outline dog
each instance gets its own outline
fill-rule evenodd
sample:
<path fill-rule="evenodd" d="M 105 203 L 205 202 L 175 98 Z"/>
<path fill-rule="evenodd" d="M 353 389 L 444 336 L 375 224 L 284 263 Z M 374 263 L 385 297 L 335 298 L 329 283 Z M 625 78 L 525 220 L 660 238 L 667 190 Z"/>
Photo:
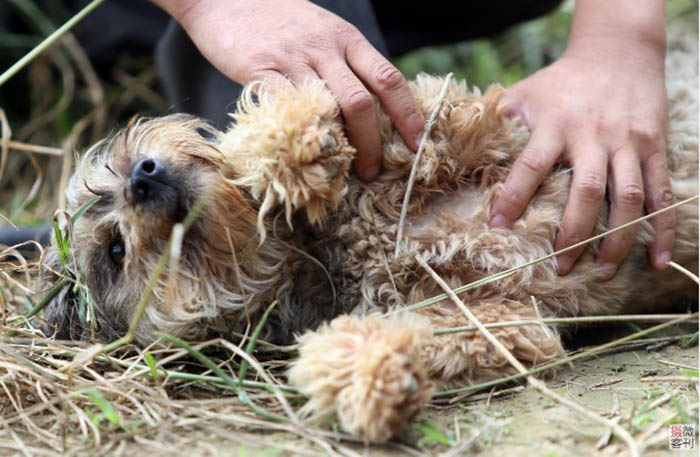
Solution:
<path fill-rule="evenodd" d="M 43 314 L 58 338 L 85 338 L 92 332 L 103 341 L 124 335 L 145 290 L 150 292 L 145 312 L 136 329 L 136 341 L 147 345 L 159 331 L 194 339 L 242 328 L 274 301 L 276 305 L 262 335 L 270 341 L 291 342 L 298 334 L 299 356 L 288 373 L 289 381 L 309 398 L 302 411 L 313 419 L 335 417 L 344 430 L 369 441 L 385 441 L 403 429 L 429 401 L 435 388 L 480 382 L 515 372 L 506 361 L 478 332 L 435 335 L 435 330 L 471 324 L 454 303 L 446 299 L 410 313 L 405 307 L 444 292 L 418 263 L 421 258 L 454 288 L 550 254 L 572 182 L 570 170 L 561 165 L 545 179 L 522 217 L 509 229 L 489 229 L 487 217 L 513 162 L 528 140 L 529 131 L 508 115 L 502 87 L 469 90 L 464 83 L 451 83 L 424 149 L 409 202 L 403 244 L 395 254 L 398 223 L 414 155 L 394 129 L 387 114 L 377 105 L 383 148 L 383 171 L 375 181 L 366 184 L 348 172 L 355 152 L 345 136 L 334 97 L 320 81 L 297 86 L 248 86 L 239 102 L 231 127 L 225 133 L 194 117 L 179 114 L 158 118 L 133 120 L 125 129 L 91 147 L 78 163 L 67 192 L 69 213 L 76 213 L 97 196 L 101 198 L 68 228 L 72 249 L 62 257 L 55 245 L 46 253 L 41 283 L 52 284 L 61 277 L 71 279 L 48 304 Z M 650 223 L 641 222 L 634 247 L 613 279 L 601 282 L 595 261 L 597 246 L 589 243 L 570 275 L 559 277 L 554 259 L 543 261 L 496 281 L 461 293 L 460 297 L 482 323 L 530 319 L 639 312 L 664 303 L 696 300 L 696 288 L 675 271 L 653 272 L 647 262 L 647 249 L 654 239 Z M 680 46 L 667 55 L 670 122 L 667 153 L 673 191 L 677 200 L 695 196 L 698 182 L 697 51 Z M 564 352 L 556 328 L 539 324 L 494 328 L 491 332 L 526 366 L 555 359 Z M 697 272 L 698 205 L 683 205 L 677 209 L 678 232 L 672 259 Z M 422 75 L 409 85 L 426 118 L 437 104 L 444 78 Z M 172 242 L 174 228 L 196 212 L 179 244 Z M 148 284 L 165 253 L 171 261 L 153 284 Z M 597 234 L 606 229 L 608 206 L 603 207 L 597 222 Z"/>

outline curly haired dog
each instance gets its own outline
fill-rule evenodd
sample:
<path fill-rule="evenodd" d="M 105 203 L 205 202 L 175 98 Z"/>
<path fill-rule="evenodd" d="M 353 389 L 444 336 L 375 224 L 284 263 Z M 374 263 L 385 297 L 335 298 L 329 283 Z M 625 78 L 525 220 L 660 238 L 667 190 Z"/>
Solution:
<path fill-rule="evenodd" d="M 317 418 L 335 416 L 345 430 L 368 440 L 385 441 L 407 424 L 427 403 L 435 387 L 478 382 L 514 372 L 503 357 L 477 332 L 435 335 L 433 330 L 470 324 L 451 301 L 444 300 L 414 312 L 399 312 L 402 308 L 443 292 L 417 262 L 416 254 L 455 287 L 551 253 L 571 181 L 571 171 L 562 165 L 544 181 L 524 215 L 509 229 L 488 228 L 489 207 L 530 133 L 506 116 L 502 87 L 492 86 L 484 93 L 453 82 L 426 145 L 410 200 L 403 247 L 394 255 L 398 219 L 414 154 L 404 144 L 385 113 L 378 107 L 384 150 L 383 171 L 375 182 L 364 183 L 348 173 L 354 150 L 344 135 L 335 99 L 321 83 L 260 90 L 257 99 L 248 87 L 229 130 L 221 133 L 197 118 L 181 115 L 131 122 L 124 130 L 92 147 L 79 163 L 68 190 L 69 211 L 75 212 L 98 194 L 102 198 L 73 224 L 71 257 L 61 262 L 55 248 L 49 253 L 43 280 L 48 282 L 64 271 L 88 287 L 65 286 L 44 312 L 61 338 L 85 336 L 80 314 L 86 303 L 94 307 L 98 336 L 108 341 L 123 334 L 176 225 L 201 200 L 201 211 L 185 235 L 176 262 L 157 280 L 137 332 L 137 341 L 147 344 L 158 331 L 194 338 L 213 332 L 226 333 L 276 299 L 278 304 L 266 328 L 268 339 L 284 342 L 301 333 L 299 357 L 289 372 L 289 381 L 309 397 L 304 412 Z M 696 299 L 696 289 L 675 271 L 651 271 L 646 252 L 654 237 L 650 223 L 641 223 L 636 244 L 612 281 L 600 282 L 595 260 L 596 245 L 590 244 L 569 276 L 558 277 L 553 258 L 500 280 L 459 295 L 482 323 L 556 316 L 576 316 L 636 312 L 664 302 Z M 668 134 L 668 163 L 675 198 L 683 200 L 698 193 L 697 52 L 679 48 L 669 54 L 670 127 Z M 523 363 L 530 366 L 563 354 L 557 330 L 540 324 L 495 328 L 492 333 Z M 678 231 L 672 259 L 697 271 L 698 207 L 686 204 L 677 209 Z M 417 102 L 427 116 L 436 104 L 444 79 L 421 75 L 410 85 Z M 606 228 L 607 206 L 597 221 L 598 234 Z"/>

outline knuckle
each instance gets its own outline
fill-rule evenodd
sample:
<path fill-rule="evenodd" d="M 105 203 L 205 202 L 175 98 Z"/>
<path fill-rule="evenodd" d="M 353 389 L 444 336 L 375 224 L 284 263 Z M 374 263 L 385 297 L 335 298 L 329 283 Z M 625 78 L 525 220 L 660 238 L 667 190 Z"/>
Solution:
<path fill-rule="evenodd" d="M 552 113 L 550 120 L 552 127 L 563 131 L 568 128 L 572 125 L 571 113 L 567 110 L 561 109 Z"/>
<path fill-rule="evenodd" d="M 327 47 L 327 36 L 324 34 L 316 32 L 309 32 L 305 37 L 303 42 L 305 46 L 313 48 L 323 48 Z"/>
<path fill-rule="evenodd" d="M 539 176 L 544 174 L 547 170 L 546 164 L 543 158 L 541 153 L 535 152 L 531 152 L 533 153 L 524 154 L 521 156 L 519 161 L 522 167 L 532 173 Z"/>
<path fill-rule="evenodd" d="M 665 137 L 662 131 L 656 127 L 648 126 L 635 126 L 630 129 L 629 136 L 634 142 L 644 148 L 652 149 L 654 151 L 663 150 L 665 143 Z"/>
<path fill-rule="evenodd" d="M 340 20 L 335 23 L 332 27 L 335 36 L 339 37 L 340 41 L 346 42 L 348 44 L 352 44 L 351 42 L 362 38 L 360 33 L 358 29 L 354 26 L 346 21 Z"/>
<path fill-rule="evenodd" d="M 585 200 L 591 202 L 600 202 L 605 196 L 606 187 L 602 175 L 594 172 L 588 172 L 577 182 L 575 191 Z"/>
<path fill-rule="evenodd" d="M 574 229 L 569 227 L 563 223 L 559 230 L 558 236 L 562 248 L 568 247 L 578 243 L 585 239 L 583 235 L 578 231 Z M 561 255 L 570 256 L 573 258 L 577 256 L 577 251 L 572 251 Z"/>
<path fill-rule="evenodd" d="M 275 53 L 263 50 L 252 50 L 247 58 L 251 68 L 269 67 L 277 64 L 279 60 Z"/>
<path fill-rule="evenodd" d="M 343 99 L 343 103 L 341 105 L 342 110 L 350 115 L 363 113 L 368 111 L 373 108 L 374 101 L 371 95 L 365 90 L 357 89 L 352 91 Z"/>
<path fill-rule="evenodd" d="M 242 73 L 245 73 L 245 81 L 253 81 L 259 79 L 267 72 L 271 70 L 277 71 L 281 70 L 280 60 L 279 60 L 278 56 L 273 53 L 262 51 L 253 51 L 246 59 L 248 63 L 245 67 L 247 69 Z"/>
<path fill-rule="evenodd" d="M 402 74 L 392 65 L 387 62 L 381 62 L 375 71 L 375 79 L 378 85 L 379 91 L 392 91 L 400 87 L 404 84 L 404 79 Z"/>
<path fill-rule="evenodd" d="M 659 191 L 653 196 L 652 200 L 653 210 L 661 209 L 669 206 L 675 203 L 675 197 L 673 193 L 670 188 L 666 187 Z"/>
<path fill-rule="evenodd" d="M 309 32 L 299 44 L 289 45 L 293 47 L 294 54 L 303 56 L 303 58 L 311 63 L 318 64 L 330 54 L 334 48 L 335 44 L 329 37 L 327 33 L 319 32 Z"/>
<path fill-rule="evenodd" d="M 645 200 L 645 195 L 643 189 L 638 184 L 632 183 L 627 183 L 621 190 L 619 197 L 620 201 L 624 204 L 630 206 L 642 206 Z"/>

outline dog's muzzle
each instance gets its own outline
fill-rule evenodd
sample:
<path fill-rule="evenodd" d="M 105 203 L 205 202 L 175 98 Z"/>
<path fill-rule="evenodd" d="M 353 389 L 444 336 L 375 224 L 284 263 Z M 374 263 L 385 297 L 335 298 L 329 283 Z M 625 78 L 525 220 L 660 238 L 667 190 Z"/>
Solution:
<path fill-rule="evenodd" d="M 143 202 L 160 200 L 172 191 L 172 187 L 169 183 L 166 168 L 163 163 L 156 159 L 146 158 L 138 161 L 134 166 L 132 170 L 130 182 L 130 195 L 133 203 L 143 203 Z"/>
<path fill-rule="evenodd" d="M 187 213 L 187 209 L 183 204 L 182 189 L 173 178 L 173 174 L 164 163 L 157 159 L 151 158 L 144 158 L 134 164 L 125 194 L 128 202 L 133 206 L 140 206 L 156 217 L 166 217 L 172 222 L 180 222 Z"/>

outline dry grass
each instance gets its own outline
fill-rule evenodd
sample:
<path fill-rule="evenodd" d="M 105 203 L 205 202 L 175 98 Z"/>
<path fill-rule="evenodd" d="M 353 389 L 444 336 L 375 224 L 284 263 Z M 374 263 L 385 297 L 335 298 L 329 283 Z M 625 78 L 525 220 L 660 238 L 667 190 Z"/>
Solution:
<path fill-rule="evenodd" d="M 190 345 L 168 336 L 152 347 L 138 348 L 119 344 L 116 350 L 108 352 L 103 345 L 47 340 L 36 327 L 41 323 L 38 318 L 25 319 L 21 303 L 29 295 L 24 282 L 36 263 L 3 261 L 2 296 L 12 298 L 5 302 L 5 313 L 0 333 L 0 374 L 2 419 L 0 423 L 0 453 L 35 455 L 107 455 L 135 447 L 157 455 L 176 454 L 185 448 L 197 449 L 194 455 L 215 455 L 224 443 L 241 443 L 242 449 L 257 448 L 263 436 L 264 448 L 285 450 L 291 455 L 326 453 L 330 455 L 358 455 L 361 443 L 332 429 L 314 428 L 300 422 L 293 411 L 303 400 L 294 390 L 284 385 L 284 374 L 292 347 L 285 350 L 260 342 L 255 352 L 255 334 L 236 345 L 229 341 L 218 339 Z M 551 367 L 600 355 L 607 351 L 626 349 L 625 344 L 650 345 L 668 341 L 669 337 L 638 341 L 657 330 L 675 325 L 681 320 L 694 320 L 698 315 L 656 316 L 666 322 L 606 344 L 575 353 L 555 363 L 522 373 L 518 377 L 525 377 Z M 451 405 L 466 393 L 488 390 L 518 378 L 514 376 L 497 381 L 435 394 L 435 406 L 449 400 Z M 641 448 L 658 446 L 660 429 L 657 418 L 640 431 L 630 428 Z M 653 381 L 697 385 L 697 373 L 686 369 L 671 377 L 655 377 Z M 399 454 L 423 451 L 405 444 L 395 443 L 388 446 Z M 680 413 L 669 410 L 662 422 L 672 414 L 698 417 L 690 405 Z M 464 448 L 472 437 L 467 435 L 464 442 L 449 443 L 456 449 Z M 625 448 L 613 440 L 609 445 L 622 452 Z M 674 336 L 669 339 L 677 341 L 685 336 Z M 658 429 L 653 433 L 648 431 L 651 425 Z M 11 265 L 18 265 L 10 275 Z"/>
<path fill-rule="evenodd" d="M 421 443 L 409 437 L 383 446 L 369 448 L 337 430 L 335 424 L 319 429 L 300 422 L 294 411 L 305 400 L 285 384 L 284 372 L 296 348 L 280 348 L 255 338 L 264 321 L 236 343 L 220 339 L 190 344 L 166 336 L 149 348 L 135 348 L 123 340 L 106 345 L 49 340 L 40 332 L 41 318 L 30 310 L 40 307 L 32 301 L 45 295 L 51 285 L 35 285 L 31 282 L 42 256 L 27 260 L 15 247 L 0 247 L 0 455 L 179 455 L 185 451 L 192 455 L 373 455 L 380 452 L 398 455 L 424 455 L 431 444 L 448 455 L 458 455 L 481 443 L 491 427 L 486 422 L 463 433 L 457 425 L 451 439 L 423 425 Z M 122 115 L 139 106 L 162 112 L 165 105 L 155 86 L 153 67 L 128 64 L 116 69 L 114 80 L 122 87 L 105 88 L 74 38 L 68 35 L 33 63 L 28 75 L 34 86 L 61 93 L 60 98 L 37 94 L 30 119 L 14 132 L 0 109 L 0 193 L 14 197 L 0 202 L 0 221 L 20 224 L 46 217 L 62 205 L 63 195 L 54 189 L 63 189 L 70 171 L 74 149 L 104 135 Z M 673 343 L 692 338 L 693 334 L 648 338 L 652 333 L 687 322 L 697 322 L 696 314 L 637 317 L 639 321 L 657 320 L 662 323 L 617 340 L 570 354 L 558 362 L 495 381 L 436 393 L 432 411 L 461 402 L 489 402 L 495 397 L 523 394 L 506 384 L 542 371 L 616 351 Z M 697 391 L 689 391 L 696 400 L 677 405 L 681 387 L 637 407 L 625 417 L 612 414 L 610 428 L 623 427 L 641 450 L 663 449 L 667 421 L 697 421 Z M 676 365 L 674 375 L 653 380 L 697 388 L 697 370 Z M 67 132 L 60 132 L 58 120 L 72 102 L 86 107 Z M 602 435 L 599 452 L 614 455 L 627 453 L 625 444 Z M 476 327 L 441 330 L 442 332 L 478 331 Z M 617 317 L 613 319 L 635 321 L 635 317 Z M 524 325 L 529 322 L 488 325 Z M 58 85 L 50 74 L 59 73 Z M 568 325 L 584 322 L 569 319 Z M 647 417 L 652 409 L 661 413 Z"/>

